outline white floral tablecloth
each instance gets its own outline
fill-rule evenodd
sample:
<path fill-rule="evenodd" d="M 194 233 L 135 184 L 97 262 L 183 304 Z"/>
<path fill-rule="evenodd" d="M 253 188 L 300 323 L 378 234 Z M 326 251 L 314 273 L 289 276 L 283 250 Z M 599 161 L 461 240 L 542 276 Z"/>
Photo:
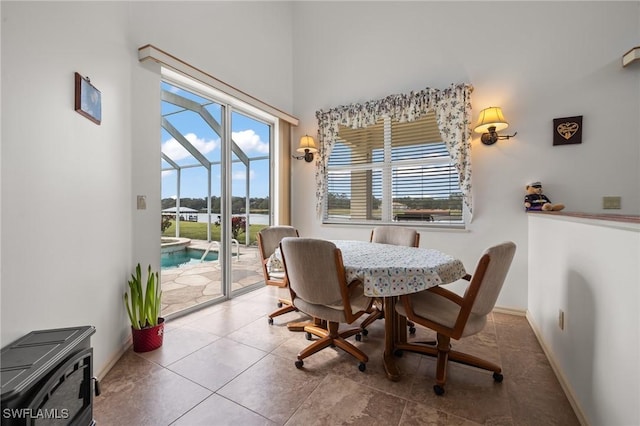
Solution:
<path fill-rule="evenodd" d="M 348 283 L 358 278 L 363 282 L 365 295 L 372 297 L 381 297 L 415 293 L 437 285 L 451 283 L 460 279 L 466 275 L 466 271 L 461 261 L 449 255 L 433 249 L 408 247 L 374 243 L 362 241 L 338 240 L 331 240 L 342 252 L 345 269 Z"/>

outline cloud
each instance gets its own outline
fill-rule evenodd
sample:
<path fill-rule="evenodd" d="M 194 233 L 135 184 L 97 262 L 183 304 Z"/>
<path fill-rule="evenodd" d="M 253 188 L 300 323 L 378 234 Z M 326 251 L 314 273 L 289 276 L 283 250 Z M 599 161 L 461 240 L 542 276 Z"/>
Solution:
<path fill-rule="evenodd" d="M 162 178 L 169 177 L 175 175 L 175 170 L 163 170 L 161 174 Z"/>
<path fill-rule="evenodd" d="M 233 180 L 244 181 L 246 177 L 246 175 L 245 171 L 234 171 L 232 174 L 232 178 Z M 249 172 L 249 180 L 253 180 L 255 176 L 255 172 L 251 169 Z"/>
<path fill-rule="evenodd" d="M 162 152 L 174 161 L 178 161 L 192 156 L 176 139 L 172 138 L 162 143 Z M 193 133 L 189 133 L 184 136 L 194 147 L 204 155 L 205 155 L 217 148 L 220 144 L 220 140 L 206 140 L 198 137 Z"/>
<path fill-rule="evenodd" d="M 267 140 L 266 142 L 261 140 L 259 135 L 253 130 L 249 129 L 238 132 L 232 132 L 232 138 L 236 143 L 245 153 L 249 154 L 253 153 L 268 154 L 269 152 L 269 143 Z"/>

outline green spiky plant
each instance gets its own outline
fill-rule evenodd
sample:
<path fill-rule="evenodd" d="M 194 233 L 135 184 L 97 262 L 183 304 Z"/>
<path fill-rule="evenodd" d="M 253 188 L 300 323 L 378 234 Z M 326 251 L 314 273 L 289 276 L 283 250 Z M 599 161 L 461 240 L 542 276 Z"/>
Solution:
<path fill-rule="evenodd" d="M 136 329 L 141 329 L 158 325 L 160 314 L 162 292 L 158 272 L 153 273 L 149 264 L 147 282 L 145 290 L 143 292 L 142 283 L 141 267 L 138 262 L 135 273 L 128 282 L 129 286 L 129 293 L 124 292 L 124 301 L 132 327 Z"/>

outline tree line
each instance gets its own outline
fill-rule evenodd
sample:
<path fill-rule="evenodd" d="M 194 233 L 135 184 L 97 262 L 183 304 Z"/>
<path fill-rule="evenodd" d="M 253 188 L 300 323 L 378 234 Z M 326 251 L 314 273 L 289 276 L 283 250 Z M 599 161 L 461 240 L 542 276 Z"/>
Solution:
<path fill-rule="evenodd" d="M 462 205 L 462 193 L 451 193 L 448 198 L 435 198 L 425 197 L 421 198 L 407 197 L 400 197 L 394 198 L 394 203 L 398 203 L 404 205 L 409 209 L 414 210 L 428 209 L 439 210 L 460 210 Z M 329 209 L 350 209 L 351 200 L 348 194 L 340 193 L 328 193 L 328 203 Z M 376 210 L 380 208 L 381 200 L 374 197 L 372 201 L 372 209 Z"/>
<path fill-rule="evenodd" d="M 180 198 L 180 206 L 183 207 L 194 209 L 200 212 L 207 212 L 207 198 Z M 260 210 L 269 211 L 270 205 L 269 197 L 261 198 L 255 197 L 250 199 L 250 210 L 254 212 Z M 232 213 L 237 214 L 246 213 L 246 199 L 243 197 L 232 197 Z M 211 212 L 220 212 L 221 199 L 217 196 L 211 196 Z M 176 200 L 172 198 L 163 198 L 161 202 L 162 209 L 176 207 Z"/>
<path fill-rule="evenodd" d="M 432 209 L 455 210 L 461 209 L 462 203 L 462 193 L 453 193 L 447 198 L 432 198 L 428 197 L 420 198 L 407 197 L 395 198 L 393 202 L 405 205 L 409 209 Z M 347 194 L 330 192 L 328 195 L 328 205 L 330 209 L 350 209 L 351 199 Z M 181 207 L 185 207 L 194 209 L 200 212 L 206 212 L 207 206 L 207 198 L 181 198 L 180 203 Z M 250 211 L 269 211 L 270 205 L 270 201 L 269 197 L 254 197 L 250 199 Z M 246 213 L 246 202 L 244 197 L 232 197 L 232 214 L 239 214 Z M 220 197 L 216 196 L 211 196 L 211 212 L 220 212 Z M 170 208 L 176 206 L 176 200 L 172 198 L 165 198 L 161 200 L 162 204 L 162 209 Z M 381 200 L 374 197 L 372 201 L 372 208 L 377 210 L 380 206 Z"/>

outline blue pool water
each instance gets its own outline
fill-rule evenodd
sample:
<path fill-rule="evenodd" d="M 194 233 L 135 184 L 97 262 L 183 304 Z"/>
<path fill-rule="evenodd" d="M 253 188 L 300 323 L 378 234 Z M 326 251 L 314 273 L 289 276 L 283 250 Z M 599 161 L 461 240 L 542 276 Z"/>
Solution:
<path fill-rule="evenodd" d="M 195 250 L 186 248 L 188 249 L 161 254 L 161 268 L 164 269 L 175 268 L 187 264 L 198 264 L 204 252 L 200 250 Z M 211 251 L 207 255 L 203 261 L 214 261 L 218 259 L 218 253 Z"/>

